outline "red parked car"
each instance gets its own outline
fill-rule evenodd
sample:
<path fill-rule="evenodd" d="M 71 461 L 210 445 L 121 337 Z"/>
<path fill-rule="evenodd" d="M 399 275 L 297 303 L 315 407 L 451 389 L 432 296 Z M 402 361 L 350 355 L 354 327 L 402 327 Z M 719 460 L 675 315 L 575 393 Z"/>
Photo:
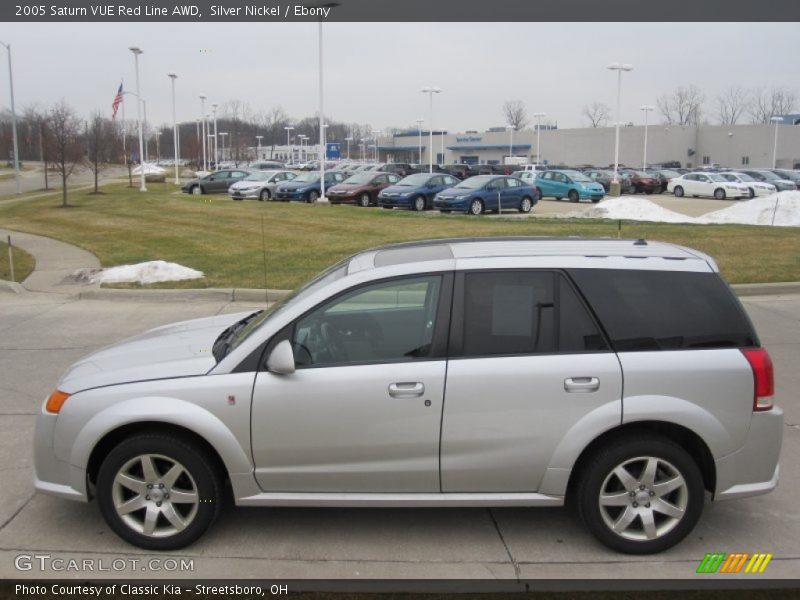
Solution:
<path fill-rule="evenodd" d="M 658 177 L 646 172 L 634 170 L 633 169 L 621 171 L 628 174 L 630 182 L 632 183 L 635 189 L 634 193 L 641 193 L 652 194 L 656 192 L 660 192 L 662 187 L 661 181 Z"/>
<path fill-rule="evenodd" d="M 356 173 L 341 183 L 334 186 L 326 192 L 327 198 L 331 204 L 357 204 L 363 207 L 377 204 L 378 193 L 383 189 L 400 181 L 401 177 L 394 173 L 370 171 Z"/>

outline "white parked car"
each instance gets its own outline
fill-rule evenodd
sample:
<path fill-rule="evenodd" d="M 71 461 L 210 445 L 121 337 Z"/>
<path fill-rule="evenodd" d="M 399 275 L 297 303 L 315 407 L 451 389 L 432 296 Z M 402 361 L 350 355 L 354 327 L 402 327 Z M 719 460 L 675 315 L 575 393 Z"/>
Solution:
<path fill-rule="evenodd" d="M 770 183 L 759 181 L 750 176 L 745 173 L 733 172 L 719 173 L 727 181 L 739 183 L 746 185 L 749 192 L 749 198 L 753 198 L 757 196 L 766 196 L 777 192 L 777 188 Z"/>
<path fill-rule="evenodd" d="M 749 198 L 749 189 L 745 184 L 728 181 L 718 173 L 691 172 L 670 180 L 666 189 L 677 197 L 688 195 L 695 197 L 704 196 L 722 200 L 726 198 L 730 199 Z"/>
<path fill-rule="evenodd" d="M 228 194 L 233 200 L 256 199 L 263 201 L 269 200 L 274 197 L 277 186 L 281 183 L 290 181 L 296 177 L 296 173 L 285 170 L 267 170 L 265 171 L 255 171 L 243 179 L 231 185 L 228 189 Z"/>

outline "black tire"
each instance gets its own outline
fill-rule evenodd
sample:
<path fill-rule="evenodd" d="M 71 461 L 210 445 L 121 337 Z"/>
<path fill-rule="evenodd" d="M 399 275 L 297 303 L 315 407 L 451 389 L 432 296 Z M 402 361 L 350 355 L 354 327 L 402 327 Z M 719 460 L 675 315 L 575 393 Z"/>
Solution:
<path fill-rule="evenodd" d="M 412 210 L 419 212 L 424 211 L 426 207 L 426 201 L 424 196 L 420 195 L 415 198 L 412 203 Z"/>
<path fill-rule="evenodd" d="M 381 208 L 390 210 L 394 207 L 393 206 L 385 205 L 381 205 Z"/>
<path fill-rule="evenodd" d="M 470 203 L 467 209 L 467 213 L 471 215 L 476 216 L 480 215 L 484 211 L 484 207 L 483 202 L 479 199 L 473 199 Z"/>
<path fill-rule="evenodd" d="M 614 439 L 591 454 L 579 468 L 574 500 L 579 515 L 585 526 L 598 540 L 611 549 L 628 554 L 650 554 L 664 551 L 681 541 L 695 526 L 702 512 L 705 496 L 702 475 L 694 459 L 679 445 L 667 438 L 656 434 L 640 432 Z M 654 492 L 648 485 L 641 489 L 637 478 L 646 480 L 645 467 L 652 458 L 657 460 L 653 489 L 668 484 L 676 475 L 682 478 L 682 486 L 669 492 Z M 660 505 L 672 511 L 678 506 L 683 508 L 672 516 L 649 507 L 652 498 L 656 498 Z M 642 517 L 648 513 L 653 516 L 652 538 L 648 540 Z M 612 530 L 612 523 L 620 524 L 627 514 L 634 515 L 620 535 Z M 628 486 L 621 486 L 622 480 L 615 474 L 620 466 L 632 477 Z M 605 508 L 601 507 L 600 497 L 604 490 L 608 498 L 618 498 L 622 504 L 616 505 L 611 500 Z M 641 465 L 637 475 L 637 465 Z"/>
<path fill-rule="evenodd" d="M 440 209 L 440 212 L 444 214 L 450 214 L 451 212 L 451 210 L 447 209 Z"/>
<path fill-rule="evenodd" d="M 600 202 L 601 198 L 592 198 L 592 203 L 596 203 L 595 204 Z"/>
<path fill-rule="evenodd" d="M 265 188 L 260 191 L 259 196 L 259 200 L 262 201 L 267 201 L 271 200 L 271 194 L 269 190 Z"/>
<path fill-rule="evenodd" d="M 319 193 L 314 190 L 312 190 L 306 194 L 306 202 L 309 203 L 315 203 L 319 197 Z"/>
<path fill-rule="evenodd" d="M 726 198 L 726 194 L 724 189 L 720 188 L 716 188 L 714 192 L 714 198 L 718 200 L 723 200 Z"/>
<path fill-rule="evenodd" d="M 150 550 L 173 550 L 187 546 L 197 540 L 212 524 L 220 512 L 223 496 L 221 477 L 214 467 L 211 458 L 195 443 L 178 436 L 155 433 L 149 434 L 145 433 L 126 439 L 110 451 L 101 465 L 98 473 L 96 491 L 100 511 L 109 527 L 121 538 L 138 547 Z M 183 530 L 156 536 L 137 531 L 129 523 L 138 523 L 138 519 L 151 510 L 162 510 L 153 506 L 156 502 L 147 496 L 146 505 L 128 514 L 129 521 L 124 520 L 115 507 L 115 494 L 119 494 L 122 487 L 115 483 L 115 478 L 126 466 L 144 455 L 157 455 L 153 463 L 163 479 L 168 472 L 167 467 L 172 461 L 181 465 L 188 478 L 176 482 L 165 488 L 166 492 L 157 490 L 163 502 L 171 507 L 190 507 L 190 512 L 180 515 L 184 519 L 191 518 Z M 177 503 L 173 504 L 167 493 L 180 488 L 194 489 L 198 500 L 195 504 Z M 156 517 L 155 527 L 170 525 L 168 518 L 159 512 Z M 126 489 L 132 497 L 125 501 L 135 500 L 141 494 Z M 150 495 L 154 492 L 142 490 Z"/>
<path fill-rule="evenodd" d="M 651 189 L 649 189 L 644 192 L 648 195 L 652 195 L 654 192 L 655 191 Z"/>
<path fill-rule="evenodd" d="M 542 192 L 540 188 L 538 187 L 536 187 L 537 192 L 538 196 L 538 197 L 541 201 L 543 198 Z"/>
<path fill-rule="evenodd" d="M 531 198 L 525 195 L 521 201 L 521 203 L 518 209 L 520 213 L 530 213 L 533 206 L 533 202 Z"/>
<path fill-rule="evenodd" d="M 359 197 L 357 202 L 359 206 L 365 208 L 370 206 L 371 200 L 370 196 L 368 192 L 363 192 Z"/>
<path fill-rule="evenodd" d="M 675 186 L 673 190 L 673 195 L 676 197 L 683 197 L 684 195 L 684 191 L 682 187 L 680 186 Z"/>
<path fill-rule="evenodd" d="M 561 201 L 563 197 L 561 197 L 555 196 L 555 200 L 560 201 Z"/>
<path fill-rule="evenodd" d="M 755 192 L 754 188 L 748 188 L 749 195 L 748 196 L 749 199 L 753 199 L 755 196 Z"/>
<path fill-rule="evenodd" d="M 195 185 L 190 189 L 190 193 L 194 195 L 202 195 L 205 193 L 203 188 L 199 185 Z"/>
<path fill-rule="evenodd" d="M 568 197 L 569 201 L 574 203 L 579 202 L 579 195 L 577 191 L 573 189 L 568 192 Z"/>

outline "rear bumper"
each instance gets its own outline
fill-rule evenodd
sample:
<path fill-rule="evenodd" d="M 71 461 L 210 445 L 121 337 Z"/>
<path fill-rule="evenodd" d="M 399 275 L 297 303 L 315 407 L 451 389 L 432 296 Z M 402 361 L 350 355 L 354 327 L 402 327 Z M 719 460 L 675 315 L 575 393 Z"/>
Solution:
<path fill-rule="evenodd" d="M 766 494 L 777 487 L 779 479 L 779 460 L 784 425 L 783 412 L 778 406 L 769 411 L 753 413 L 750 426 L 745 444 L 737 451 L 716 461 L 717 481 L 714 500 L 726 500 Z"/>

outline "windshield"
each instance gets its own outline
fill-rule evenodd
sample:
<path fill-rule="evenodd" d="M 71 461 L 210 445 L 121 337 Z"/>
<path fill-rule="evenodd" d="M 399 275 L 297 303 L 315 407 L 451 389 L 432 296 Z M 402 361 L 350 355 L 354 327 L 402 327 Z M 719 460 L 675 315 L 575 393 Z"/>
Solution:
<path fill-rule="evenodd" d="M 292 303 L 308 296 L 332 282 L 345 276 L 347 271 L 347 266 L 352 257 L 348 257 L 319 274 L 282 300 L 265 309 L 253 313 L 223 331 L 214 343 L 213 354 L 218 363 L 232 350 L 240 345 L 274 315 L 279 313 Z"/>
<path fill-rule="evenodd" d="M 780 177 L 779 177 L 773 173 L 768 171 L 758 171 L 758 175 L 762 176 L 765 179 L 771 181 L 775 181 L 780 179 Z"/>
<path fill-rule="evenodd" d="M 274 171 L 263 171 L 257 172 L 252 173 L 243 179 L 243 181 L 254 181 L 259 182 L 266 181 L 273 175 Z"/>
<path fill-rule="evenodd" d="M 430 174 L 426 173 L 419 173 L 417 174 L 413 174 L 406 177 L 399 181 L 396 185 L 403 186 L 421 186 L 426 184 L 430 178 Z"/>
<path fill-rule="evenodd" d="M 464 180 L 454 187 L 457 189 L 478 189 L 482 187 L 487 183 L 495 178 L 491 176 L 475 176 Z"/>
<path fill-rule="evenodd" d="M 719 174 L 708 173 L 707 175 L 712 181 L 723 182 L 727 180 Z"/>
<path fill-rule="evenodd" d="M 661 170 L 659 173 L 665 177 L 670 178 L 679 177 L 680 173 L 676 171 L 668 170 Z"/>
<path fill-rule="evenodd" d="M 583 182 L 591 182 L 591 180 L 582 173 L 577 171 L 562 171 L 569 177 L 574 181 Z"/>
<path fill-rule="evenodd" d="M 352 175 L 343 182 L 349 184 L 364 184 L 370 182 L 375 175 L 374 173 L 370 172 L 361 172 Z"/>
<path fill-rule="evenodd" d="M 292 180 L 292 182 L 296 182 L 301 183 L 303 182 L 310 183 L 316 182 L 320 180 L 320 176 L 318 172 L 307 172 L 299 175 Z"/>
<path fill-rule="evenodd" d="M 742 173 L 737 173 L 735 174 L 725 175 L 726 178 L 732 177 L 731 181 L 752 182 L 757 181 L 749 175 Z"/>

